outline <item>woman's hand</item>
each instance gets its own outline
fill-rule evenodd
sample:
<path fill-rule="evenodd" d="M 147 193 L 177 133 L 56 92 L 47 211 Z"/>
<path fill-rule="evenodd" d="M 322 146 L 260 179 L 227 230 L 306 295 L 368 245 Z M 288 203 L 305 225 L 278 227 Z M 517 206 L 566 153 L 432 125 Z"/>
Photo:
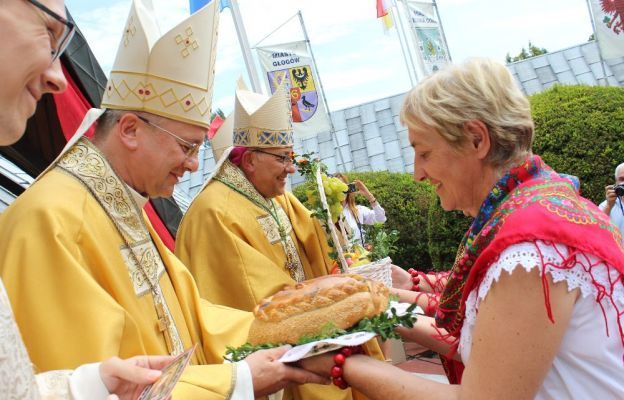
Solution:
<path fill-rule="evenodd" d="M 330 378 L 330 371 L 334 364 L 333 356 L 337 353 L 335 352 L 329 352 L 316 356 L 302 359 L 297 363 L 300 367 L 306 370 L 314 373 L 320 376 Z"/>
<path fill-rule="evenodd" d="M 406 271 L 400 267 L 395 265 L 391 265 L 391 270 L 392 286 L 397 289 L 410 290 L 412 289 L 413 283 L 411 274 Z"/>
<path fill-rule="evenodd" d="M 354 183 L 358 192 L 359 192 L 368 199 L 370 203 L 374 202 L 375 200 L 374 196 L 372 195 L 366 186 L 363 182 L 359 180 L 355 180 Z"/>
<path fill-rule="evenodd" d="M 123 360 L 117 357 L 110 358 L 100 364 L 100 376 L 108 391 L 113 394 L 107 399 L 133 400 L 137 398 L 146 386 L 155 382 L 162 374 L 161 370 L 173 360 L 174 356 L 137 356 Z"/>

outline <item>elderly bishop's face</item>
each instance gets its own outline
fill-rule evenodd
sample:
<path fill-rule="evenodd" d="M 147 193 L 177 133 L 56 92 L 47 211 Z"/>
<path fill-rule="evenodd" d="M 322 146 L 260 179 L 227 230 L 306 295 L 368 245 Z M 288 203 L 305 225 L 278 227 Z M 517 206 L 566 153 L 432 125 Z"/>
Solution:
<path fill-rule="evenodd" d="M 28 0 L 4 0 L 0 6 L 0 37 L 3 38 L 0 47 L 0 75 L 2 79 L 0 90 L 0 145 L 9 145 L 18 140 L 24 132 L 27 119 L 34 114 L 38 100 L 46 93 L 58 93 L 64 91 L 67 83 L 61 71 L 60 61 L 52 62 L 52 51 L 57 47 L 57 42 L 63 35 L 65 26 Z M 65 17 L 64 0 L 39 0 L 39 3 L 60 16 Z"/>
<path fill-rule="evenodd" d="M 256 190 L 266 198 L 272 198 L 285 193 L 287 177 L 296 171 L 293 161 L 293 147 L 283 147 L 281 148 L 273 148 L 257 149 L 251 150 L 256 158 L 256 166 L 253 176 L 249 177 Z"/>

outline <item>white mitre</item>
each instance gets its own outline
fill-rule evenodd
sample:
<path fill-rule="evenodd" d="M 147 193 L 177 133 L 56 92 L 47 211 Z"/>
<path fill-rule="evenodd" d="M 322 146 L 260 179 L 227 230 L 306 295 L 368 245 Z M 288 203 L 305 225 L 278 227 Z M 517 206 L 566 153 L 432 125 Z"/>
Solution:
<path fill-rule="evenodd" d="M 210 140 L 213 154 L 215 161 L 220 160 L 225 150 L 233 146 L 234 112 L 231 112 L 226 118 L 215 134 Z M 237 90 L 248 90 L 248 89 L 242 77 L 239 77 L 236 84 Z"/>
<path fill-rule="evenodd" d="M 230 113 L 226 118 L 222 124 L 218 129 L 215 134 L 210 141 L 213 154 L 215 161 L 220 160 L 221 157 L 226 149 L 231 148 L 233 145 L 232 134 L 234 122 L 234 114 Z"/>
<path fill-rule="evenodd" d="M 246 90 L 237 89 L 235 99 L 233 142 L 234 146 L 267 148 L 272 147 L 288 147 L 294 145 L 292 117 L 290 103 L 290 96 L 282 85 L 269 97 Z"/>
<path fill-rule="evenodd" d="M 107 109 L 144 111 L 172 119 L 200 126 L 208 127 L 210 122 L 210 112 L 213 87 L 217 32 L 219 14 L 217 10 L 216 1 L 212 1 L 172 29 L 161 37 L 153 12 L 151 0 L 133 0 L 123 35 L 100 108 L 93 108 L 88 111 L 79 127 L 58 156 L 39 177 L 54 167 L 64 154 L 73 146 Z"/>
<path fill-rule="evenodd" d="M 219 14 L 216 1 L 212 1 L 169 31 L 161 36 L 154 17 L 151 0 L 134 0 L 129 14 L 102 102 L 101 108 L 143 111 L 190 124 L 209 127 L 210 119 Z"/>

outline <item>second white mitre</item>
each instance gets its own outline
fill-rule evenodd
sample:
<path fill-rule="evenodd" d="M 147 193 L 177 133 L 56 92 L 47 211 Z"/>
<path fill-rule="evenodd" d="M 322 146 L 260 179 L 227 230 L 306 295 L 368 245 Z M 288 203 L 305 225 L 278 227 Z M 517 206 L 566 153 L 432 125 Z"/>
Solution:
<path fill-rule="evenodd" d="M 176 26 L 161 37 L 153 12 L 151 0 L 134 0 L 127 21 L 101 105 L 103 108 L 144 111 L 183 122 L 208 127 L 210 123 L 211 100 L 212 98 L 219 12 L 217 6 L 218 1 L 213 1 Z"/>
<path fill-rule="evenodd" d="M 233 145 L 247 147 L 288 147 L 294 145 L 292 117 L 290 105 L 290 97 L 283 83 L 270 97 L 242 89 L 237 89 L 235 97 L 235 109 L 233 135 Z"/>

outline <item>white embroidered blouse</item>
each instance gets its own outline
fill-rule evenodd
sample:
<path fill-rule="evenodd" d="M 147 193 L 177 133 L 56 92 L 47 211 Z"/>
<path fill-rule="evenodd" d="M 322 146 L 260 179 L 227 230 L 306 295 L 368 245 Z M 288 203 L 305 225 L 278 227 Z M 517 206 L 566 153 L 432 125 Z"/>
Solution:
<path fill-rule="evenodd" d="M 350 243 L 363 245 L 362 240 L 364 238 L 364 234 L 360 229 L 360 225 L 372 225 L 376 223 L 382 223 L 386 221 L 385 211 L 378 202 L 375 202 L 372 209 L 361 205 L 356 205 L 359 214 L 357 219 L 346 205 L 343 209 L 342 215 L 349 229 Z"/>
<path fill-rule="evenodd" d="M 613 278 L 615 270 L 591 254 L 579 253 L 576 257 L 576 263 L 571 269 L 560 269 L 548 264 L 561 265 L 571 252 L 565 245 L 537 242 L 524 242 L 508 247 L 492 265 L 488 270 L 481 284 L 470 293 L 466 303 L 466 313 L 459 344 L 459 353 L 465 365 L 469 364 L 472 341 L 472 334 L 477 318 L 479 306 L 493 284 L 497 282 L 503 272 L 512 274 L 519 265 L 528 271 L 539 266 L 541 272 L 542 258 L 546 267 L 546 273 L 550 274 L 554 282 L 566 281 L 569 291 L 579 288 L 581 293 L 574 307 L 573 313 L 558 352 L 548 373 L 535 399 L 624 399 L 624 353 L 618 328 L 616 311 L 606 296 L 601 302 L 604 312 L 596 299 L 598 291 L 592 282 L 588 266 L 593 265 L 592 274 L 595 281 L 609 288 L 609 273 Z M 621 285 L 616 285 L 612 297 L 620 310 L 624 309 L 624 290 Z"/>

